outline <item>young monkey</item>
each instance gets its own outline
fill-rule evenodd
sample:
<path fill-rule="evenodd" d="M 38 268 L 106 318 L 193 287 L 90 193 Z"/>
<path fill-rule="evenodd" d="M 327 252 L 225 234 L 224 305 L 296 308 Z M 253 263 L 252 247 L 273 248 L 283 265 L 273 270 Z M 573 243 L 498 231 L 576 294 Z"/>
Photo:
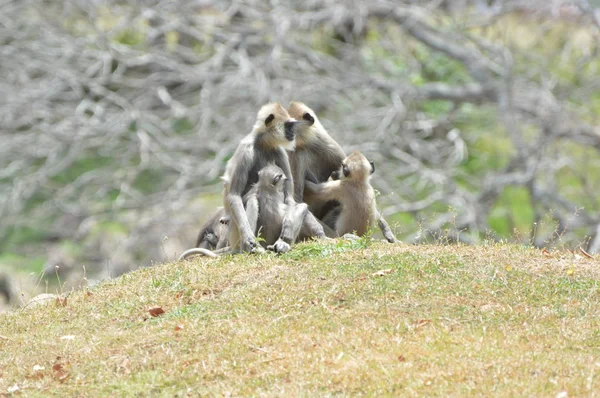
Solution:
<path fill-rule="evenodd" d="M 336 233 L 340 236 L 349 233 L 355 233 L 359 236 L 363 236 L 369 227 L 373 227 L 377 223 L 387 241 L 391 243 L 399 242 L 395 237 L 388 224 L 377 210 L 374 191 L 369 181 L 374 169 L 374 164 L 358 151 L 354 152 L 344 159 L 338 173 L 340 180 L 316 184 L 306 180 L 304 195 L 309 199 L 316 198 L 324 200 L 337 200 L 342 204 L 337 217 L 334 221 Z"/>
<path fill-rule="evenodd" d="M 309 212 L 306 204 L 294 204 L 293 212 L 288 213 L 288 206 L 285 201 L 285 193 L 287 181 L 284 171 L 273 163 L 270 163 L 258 172 L 258 180 L 244 197 L 245 211 L 250 228 L 255 235 L 263 238 L 261 242 L 262 246 L 269 250 L 275 250 L 274 244 L 279 240 L 286 217 L 291 217 L 291 244 L 297 239 L 301 231 L 306 232 L 306 217 Z M 226 247 L 220 250 L 212 251 L 200 247 L 187 250 L 180 256 L 179 260 L 198 254 L 214 257 L 218 254 L 233 253 L 232 247 Z"/>
<path fill-rule="evenodd" d="M 196 245 L 197 248 L 203 248 L 212 250 L 221 248 L 227 246 L 229 231 L 229 219 L 226 215 L 225 211 L 223 207 L 219 207 L 213 216 L 208 220 L 204 224 L 201 228 L 197 238 Z"/>
<path fill-rule="evenodd" d="M 306 219 L 308 212 L 308 207 L 305 203 L 294 204 L 294 211 L 290 213 L 287 210 L 287 205 L 285 201 L 285 183 L 288 178 L 280 167 L 270 163 L 258 172 L 259 178 L 257 182 L 244 198 L 246 203 L 246 211 L 250 225 L 256 236 L 263 237 L 263 246 L 270 250 L 274 250 L 274 245 L 281 235 L 281 231 L 285 217 L 292 217 L 291 244 L 295 241 L 302 230 L 307 228 Z"/>

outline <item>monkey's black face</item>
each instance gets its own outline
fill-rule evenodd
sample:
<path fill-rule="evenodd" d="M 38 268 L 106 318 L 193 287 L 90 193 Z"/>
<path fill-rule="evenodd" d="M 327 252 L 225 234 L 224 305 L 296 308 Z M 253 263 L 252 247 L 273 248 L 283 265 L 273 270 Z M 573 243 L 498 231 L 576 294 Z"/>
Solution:
<path fill-rule="evenodd" d="M 284 126 L 285 136 L 288 141 L 293 141 L 295 137 L 295 132 L 294 130 L 295 126 L 299 123 L 296 121 L 288 121 L 284 123 Z"/>
<path fill-rule="evenodd" d="M 370 174 L 373 174 L 375 172 L 375 168 L 374 161 L 370 161 L 371 169 Z"/>
<path fill-rule="evenodd" d="M 343 164 L 342 167 L 342 171 L 344 175 L 344 177 L 348 177 L 350 175 L 350 171 L 347 164 Z"/>

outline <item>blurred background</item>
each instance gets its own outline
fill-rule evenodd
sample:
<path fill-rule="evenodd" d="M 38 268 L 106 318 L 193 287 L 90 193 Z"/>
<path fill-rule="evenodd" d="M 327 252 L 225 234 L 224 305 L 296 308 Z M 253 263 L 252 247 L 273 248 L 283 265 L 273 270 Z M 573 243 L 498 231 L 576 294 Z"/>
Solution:
<path fill-rule="evenodd" d="M 540 247 L 583 248 L 590 252 L 600 252 L 600 5 L 598 1 L 547 1 L 439 0 L 435 1 L 247 0 L 116 1 L 108 0 L 0 0 L 0 303 L 18 305 L 35 291 L 63 291 L 167 260 L 194 244 L 200 226 L 220 203 L 220 177 L 240 138 L 251 130 L 259 106 L 269 101 L 301 100 L 314 109 L 325 127 L 347 152 L 358 149 L 377 164 L 372 183 L 380 193 L 378 203 L 399 238 L 408 243 L 460 241 L 471 244 L 506 240 Z"/>

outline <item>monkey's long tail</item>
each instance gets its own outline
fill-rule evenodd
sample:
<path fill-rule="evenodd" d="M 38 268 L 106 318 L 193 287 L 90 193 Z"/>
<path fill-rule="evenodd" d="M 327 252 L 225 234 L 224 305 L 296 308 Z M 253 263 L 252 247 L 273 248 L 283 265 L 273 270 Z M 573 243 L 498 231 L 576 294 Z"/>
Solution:
<path fill-rule="evenodd" d="M 226 254 L 231 252 L 231 247 L 225 247 L 220 249 L 213 251 L 203 248 L 195 248 L 189 249 L 185 251 L 179 256 L 178 261 L 186 260 L 185 259 L 194 255 L 201 255 L 211 257 L 218 257 L 219 255 Z"/>

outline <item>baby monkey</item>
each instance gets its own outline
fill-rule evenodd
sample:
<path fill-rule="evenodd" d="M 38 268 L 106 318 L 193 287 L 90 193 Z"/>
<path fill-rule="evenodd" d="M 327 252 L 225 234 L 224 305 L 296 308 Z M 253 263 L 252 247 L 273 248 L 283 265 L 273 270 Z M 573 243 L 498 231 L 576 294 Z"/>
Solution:
<path fill-rule="evenodd" d="M 246 210 L 251 227 L 257 236 L 262 238 L 261 244 L 269 250 L 274 250 L 274 245 L 280 236 L 285 217 L 290 216 L 287 210 L 288 206 L 285 201 L 285 186 L 287 178 L 282 169 L 274 164 L 270 163 L 258 172 L 258 181 L 245 196 Z M 301 231 L 307 232 L 306 218 L 308 213 L 308 206 L 303 203 L 294 204 L 294 210 L 291 214 L 292 236 L 292 243 L 294 243 Z"/>
<path fill-rule="evenodd" d="M 259 240 L 262 246 L 269 250 L 275 250 L 274 245 L 279 239 L 285 218 L 290 217 L 292 243 L 297 239 L 301 231 L 307 233 L 310 228 L 307 224 L 308 206 L 303 203 L 294 205 L 294 210 L 288 214 L 288 205 L 285 200 L 286 188 L 288 178 L 281 168 L 272 163 L 269 163 L 258 172 L 258 180 L 244 197 L 245 211 L 251 231 L 257 236 L 261 236 Z M 223 254 L 236 252 L 240 249 L 228 247 L 214 251 L 203 248 L 195 248 L 185 251 L 178 259 L 182 260 L 193 255 L 199 254 L 214 257 L 218 254 Z M 229 222 L 229 228 L 233 227 Z"/>
<path fill-rule="evenodd" d="M 197 248 L 203 248 L 212 250 L 222 248 L 228 245 L 229 225 L 229 219 L 223 207 L 219 207 L 213 216 L 205 222 L 200 231 L 197 238 L 196 245 Z"/>
<path fill-rule="evenodd" d="M 342 161 L 342 165 L 338 172 L 333 172 L 333 177 L 340 179 L 316 184 L 306 179 L 304 196 L 309 200 L 313 198 L 321 200 L 338 200 L 342 207 L 329 217 L 335 218 L 331 221 L 338 236 L 342 236 L 348 233 L 355 233 L 359 236 L 363 236 L 369 228 L 377 223 L 387 241 L 391 243 L 399 242 L 394 235 L 388 224 L 377 210 L 374 190 L 370 183 L 371 175 L 374 171 L 374 163 L 369 161 L 360 151 L 355 151 Z"/>

